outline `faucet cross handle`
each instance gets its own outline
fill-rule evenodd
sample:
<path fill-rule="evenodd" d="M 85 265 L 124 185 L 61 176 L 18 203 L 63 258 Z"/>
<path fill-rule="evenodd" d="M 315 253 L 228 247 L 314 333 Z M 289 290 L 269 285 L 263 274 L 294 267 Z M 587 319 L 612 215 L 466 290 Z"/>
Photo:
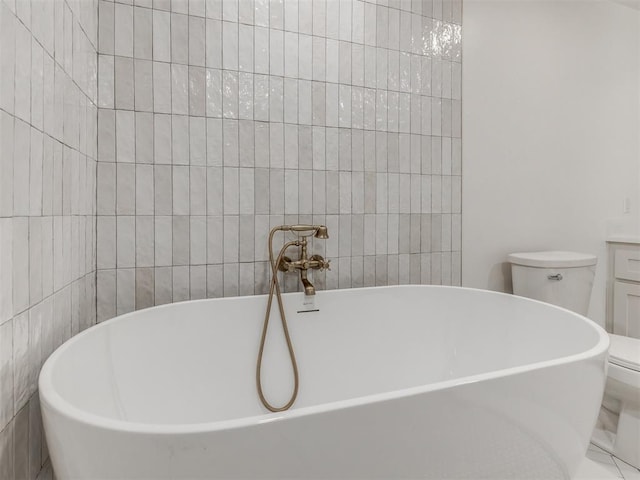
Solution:
<path fill-rule="evenodd" d="M 325 270 L 331 271 L 330 264 L 330 260 L 325 260 L 321 255 L 315 254 L 311 256 L 310 261 L 314 261 L 318 263 L 318 268 L 320 271 Z"/>
<path fill-rule="evenodd" d="M 293 272 L 297 269 L 296 268 L 291 258 L 287 256 L 283 256 L 278 266 L 278 270 L 286 273 Z"/>

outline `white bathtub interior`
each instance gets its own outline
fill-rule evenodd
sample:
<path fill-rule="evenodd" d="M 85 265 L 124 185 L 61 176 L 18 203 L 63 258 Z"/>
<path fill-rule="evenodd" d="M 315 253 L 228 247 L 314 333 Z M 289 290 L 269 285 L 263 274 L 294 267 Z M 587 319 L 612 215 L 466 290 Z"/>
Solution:
<path fill-rule="evenodd" d="M 409 289 L 385 289 L 364 295 L 356 305 L 341 291 L 331 292 L 330 302 L 325 291 L 317 293 L 320 312 L 296 313 L 302 294 L 286 294 L 285 301 L 302 377 L 300 393 L 295 409 L 439 383 L 552 360 L 583 352 L 598 342 L 596 330 L 575 327 L 582 319 L 551 310 L 540 304 L 525 304 L 506 296 L 484 300 L 483 293 L 471 291 L 473 302 L 457 303 L 455 289 L 433 288 L 419 297 Z M 52 385 L 61 398 L 79 410 L 105 418 L 143 424 L 186 424 L 222 421 L 265 414 L 256 397 L 254 375 L 256 354 L 265 297 L 213 300 L 170 305 L 136 313 L 135 322 L 125 316 L 100 327 L 108 329 L 107 336 L 90 330 L 70 342 L 58 360 Z M 271 326 L 266 349 L 264 373 L 266 394 L 275 402 L 285 400 L 292 387 L 291 371 L 276 315 Z M 91 355 L 97 362 L 79 364 L 77 359 Z M 406 306 L 408 301 L 415 302 L 408 311 Z"/>

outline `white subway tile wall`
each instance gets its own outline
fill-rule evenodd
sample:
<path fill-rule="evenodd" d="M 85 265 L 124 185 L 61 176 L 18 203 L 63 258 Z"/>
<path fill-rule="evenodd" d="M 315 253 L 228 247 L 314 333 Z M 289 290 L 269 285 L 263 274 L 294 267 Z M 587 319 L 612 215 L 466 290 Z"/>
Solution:
<path fill-rule="evenodd" d="M 63 341 L 96 322 L 96 264 L 95 211 L 98 119 L 97 96 L 97 70 L 104 72 L 103 81 L 113 85 L 115 67 L 120 85 L 128 88 L 125 62 L 97 64 L 98 2 L 90 0 L 0 0 L 0 479 L 25 479 L 44 478 L 51 474 L 41 421 L 37 385 L 38 375 L 43 362 Z M 123 25 L 116 30 L 120 36 L 118 53 L 127 53 L 133 26 Z M 103 17 L 127 18 L 128 12 L 104 5 Z M 126 144 L 118 151 L 134 163 L 134 148 Z"/>
<path fill-rule="evenodd" d="M 268 283 L 266 236 L 270 227 L 284 223 L 322 223 L 329 226 L 330 240 L 313 242 L 311 250 L 333 259 L 331 272 L 314 273 L 312 281 L 322 288 L 343 288 L 404 283 L 461 284 L 461 0 L 293 0 L 123 1 L 99 0 L 99 32 L 97 230 L 98 321 L 139 308 L 184 299 L 265 293 Z M 285 290 L 299 290 L 299 281 L 285 281 Z"/>

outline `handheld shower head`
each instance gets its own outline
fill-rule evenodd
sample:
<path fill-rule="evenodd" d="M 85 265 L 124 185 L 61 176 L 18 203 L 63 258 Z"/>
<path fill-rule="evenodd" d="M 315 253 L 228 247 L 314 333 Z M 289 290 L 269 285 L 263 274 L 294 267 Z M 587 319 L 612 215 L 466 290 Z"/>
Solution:
<path fill-rule="evenodd" d="M 284 225 L 274 228 L 273 231 L 279 230 L 284 231 L 294 232 L 301 236 L 305 237 L 313 235 L 315 238 L 322 239 L 329 239 L 328 230 L 325 225 L 302 225 Z"/>
<path fill-rule="evenodd" d="M 326 226 L 325 225 L 321 225 L 319 226 L 318 226 L 316 231 L 314 235 L 315 238 L 322 239 L 328 239 L 329 237 L 328 230 Z"/>

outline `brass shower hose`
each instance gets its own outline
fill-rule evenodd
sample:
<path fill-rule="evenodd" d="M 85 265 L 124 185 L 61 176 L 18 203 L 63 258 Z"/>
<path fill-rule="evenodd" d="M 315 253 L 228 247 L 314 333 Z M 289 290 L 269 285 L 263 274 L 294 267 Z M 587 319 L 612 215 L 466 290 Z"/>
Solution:
<path fill-rule="evenodd" d="M 298 393 L 299 379 L 297 364 L 283 306 L 280 287 L 277 275 L 278 267 L 287 248 L 301 245 L 299 240 L 291 241 L 285 244 L 280 251 L 276 260 L 274 263 L 272 245 L 273 235 L 277 229 L 270 231 L 268 244 L 269 252 L 269 257 L 272 273 L 272 277 L 263 327 L 258 355 L 256 374 L 256 381 L 258 393 L 260 400 L 265 407 L 272 412 L 281 412 L 289 409 L 295 401 Z M 269 403 L 265 397 L 262 389 L 261 370 L 264 349 L 267 331 L 269 322 L 274 290 L 276 294 L 284 334 L 293 371 L 294 383 L 294 387 L 289 401 L 284 405 L 280 407 L 276 407 Z"/>

